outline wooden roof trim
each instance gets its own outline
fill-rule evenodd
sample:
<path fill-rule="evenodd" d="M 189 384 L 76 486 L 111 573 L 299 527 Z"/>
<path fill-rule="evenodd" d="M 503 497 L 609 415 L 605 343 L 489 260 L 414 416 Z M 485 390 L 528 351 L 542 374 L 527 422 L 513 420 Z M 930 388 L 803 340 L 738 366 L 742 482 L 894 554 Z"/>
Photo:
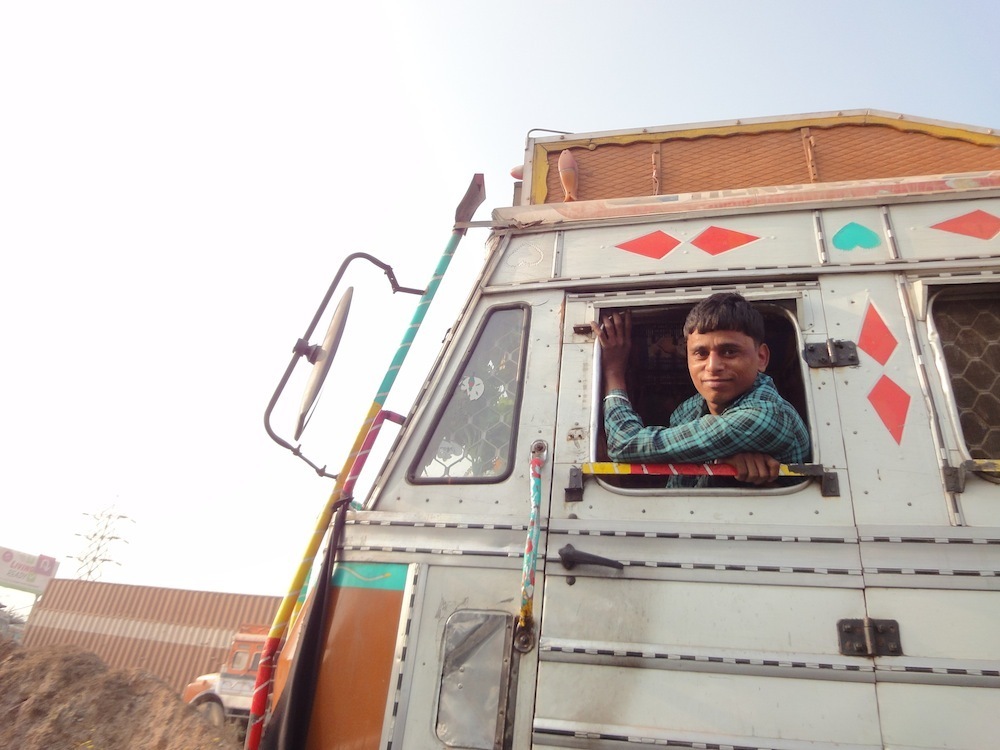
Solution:
<path fill-rule="evenodd" d="M 857 205 L 888 204 L 926 200 L 946 200 L 959 197 L 990 198 L 1000 197 L 1000 170 L 956 174 L 874 179 L 855 181 L 730 189 L 706 196 L 701 193 L 588 200 L 565 203 L 543 203 L 494 209 L 492 215 L 494 227 L 561 226 L 580 221 L 659 220 L 677 214 L 714 216 L 732 213 L 769 212 L 780 210 L 808 210 Z"/>
<path fill-rule="evenodd" d="M 904 132 L 922 133 L 938 138 L 964 141 L 975 145 L 1000 148 L 1000 135 L 992 129 L 972 129 L 958 124 L 911 118 L 891 113 L 860 110 L 854 112 L 799 116 L 715 124 L 700 125 L 661 130 L 621 131 L 602 136 L 597 134 L 580 137 L 565 136 L 536 140 L 533 145 L 530 195 L 535 202 L 543 202 L 547 199 L 548 153 L 583 147 L 589 151 L 601 145 L 625 145 L 644 142 L 659 143 L 675 140 L 691 140 L 708 137 L 724 137 L 793 131 L 805 128 L 829 129 L 847 125 L 872 125 L 889 127 Z"/>

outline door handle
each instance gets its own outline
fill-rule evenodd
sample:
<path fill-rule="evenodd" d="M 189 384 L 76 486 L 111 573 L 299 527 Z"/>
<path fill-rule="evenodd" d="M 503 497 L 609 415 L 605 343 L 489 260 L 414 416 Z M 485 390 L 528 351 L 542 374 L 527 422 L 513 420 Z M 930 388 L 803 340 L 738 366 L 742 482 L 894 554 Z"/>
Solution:
<path fill-rule="evenodd" d="M 571 570 L 578 564 L 588 564 L 609 567 L 622 570 L 625 566 L 619 561 L 580 551 L 574 548 L 570 543 L 558 550 L 559 557 L 564 568 Z"/>

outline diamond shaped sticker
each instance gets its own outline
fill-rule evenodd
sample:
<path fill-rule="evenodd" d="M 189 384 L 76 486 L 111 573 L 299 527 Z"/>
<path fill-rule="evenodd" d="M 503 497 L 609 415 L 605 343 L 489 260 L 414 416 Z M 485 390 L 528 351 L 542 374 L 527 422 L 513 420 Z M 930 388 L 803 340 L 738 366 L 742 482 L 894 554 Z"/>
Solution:
<path fill-rule="evenodd" d="M 709 226 L 692 241 L 693 245 L 713 256 L 721 254 L 759 239 L 759 237 L 734 230 L 727 229 L 715 226 Z"/>
<path fill-rule="evenodd" d="M 869 303 L 860 332 L 857 344 L 860 349 L 868 354 L 884 366 L 895 349 L 898 342 L 875 307 Z"/>
<path fill-rule="evenodd" d="M 978 209 L 969 213 L 935 224 L 931 228 L 985 240 L 991 239 L 1000 233 L 1000 218 Z"/>
<path fill-rule="evenodd" d="M 658 230 L 649 234 L 616 245 L 619 249 L 654 259 L 661 259 L 682 242 L 663 231 Z"/>
<path fill-rule="evenodd" d="M 909 405 L 911 398 L 902 388 L 886 375 L 882 375 L 868 395 L 868 399 L 896 442 L 900 445 Z"/>

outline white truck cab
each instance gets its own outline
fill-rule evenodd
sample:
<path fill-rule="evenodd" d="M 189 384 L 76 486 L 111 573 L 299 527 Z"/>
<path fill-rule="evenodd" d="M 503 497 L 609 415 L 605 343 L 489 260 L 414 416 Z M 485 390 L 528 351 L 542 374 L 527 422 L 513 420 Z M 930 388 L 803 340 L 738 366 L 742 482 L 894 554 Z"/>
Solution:
<path fill-rule="evenodd" d="M 515 206 L 493 211 L 486 264 L 410 414 L 388 416 L 402 426 L 369 494 L 353 498 L 351 479 L 383 417 L 378 396 L 314 535 L 328 556 L 299 612 L 291 597 L 271 626 L 272 651 L 281 646 L 271 710 L 253 715 L 248 747 L 368 748 L 378 750 L 668 747 L 836 750 L 994 747 L 1000 706 L 1000 166 L 1000 135 L 988 130 L 870 110 L 598 133 L 529 137 Z M 682 323 L 692 305 L 715 291 L 739 291 L 765 314 L 771 358 L 768 372 L 810 429 L 811 460 L 785 469 L 803 481 L 773 488 L 667 489 L 670 466 L 613 464 L 604 447 L 600 355 L 589 324 L 609 310 L 630 310 L 635 324 L 628 393 L 647 424 L 664 424 L 673 408 L 693 391 L 685 363 Z M 257 686 L 270 686 L 271 666 L 266 662 Z"/>

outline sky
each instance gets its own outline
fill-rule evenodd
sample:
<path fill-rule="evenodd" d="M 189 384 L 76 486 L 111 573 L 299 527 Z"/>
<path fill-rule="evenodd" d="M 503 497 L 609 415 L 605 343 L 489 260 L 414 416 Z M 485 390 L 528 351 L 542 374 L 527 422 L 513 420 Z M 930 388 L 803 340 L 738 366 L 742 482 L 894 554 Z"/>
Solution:
<path fill-rule="evenodd" d="M 74 578 L 100 514 L 118 515 L 99 580 L 118 583 L 270 595 L 284 594 L 333 484 L 267 438 L 263 411 L 343 258 L 353 252 L 367 252 L 391 265 L 402 286 L 425 287 L 450 236 L 455 208 L 474 173 L 485 174 L 487 199 L 475 219 L 512 202 L 511 168 L 522 162 L 526 134 L 533 129 L 587 132 L 868 108 L 969 125 L 1000 128 L 1000 48 L 995 42 L 1000 6 L 987 0 L 945 3 L 920 0 L 569 1 L 482 3 L 455 0 L 274 3 L 222 0 L 0 3 L 0 347 L 4 429 L 0 438 L 0 546 L 60 560 L 60 578 Z M 390 295 L 384 275 L 372 266 L 353 265 L 344 282 L 356 287 L 350 321 L 317 411 L 302 440 L 303 453 L 334 473 L 340 466 L 415 308 L 416 296 Z M 472 229 L 463 241 L 386 406 L 405 414 L 483 261 L 486 229 Z M 290 441 L 307 367 L 299 366 L 273 418 L 276 431 Z M 26 615 L 32 596 L 0 588 L 0 601 Z"/>

